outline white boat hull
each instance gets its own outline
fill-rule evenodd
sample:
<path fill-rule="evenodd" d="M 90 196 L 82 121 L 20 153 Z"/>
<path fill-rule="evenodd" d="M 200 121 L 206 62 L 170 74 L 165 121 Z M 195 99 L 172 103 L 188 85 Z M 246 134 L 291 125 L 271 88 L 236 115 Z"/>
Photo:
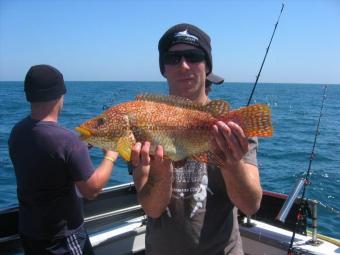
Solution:
<path fill-rule="evenodd" d="M 97 199 L 89 201 L 84 200 L 85 210 L 85 225 L 90 235 L 90 240 L 97 255 L 109 255 L 136 254 L 140 255 L 144 254 L 145 244 L 146 218 L 144 213 L 137 201 L 136 196 L 136 192 L 132 183 L 115 186 L 104 189 Z M 240 231 L 243 243 L 243 247 L 246 254 L 253 255 L 274 255 L 287 254 L 292 234 L 291 232 L 294 215 L 290 215 L 286 220 L 285 224 L 279 225 L 273 218 L 277 213 L 284 200 L 280 194 L 275 194 L 266 192 L 263 197 L 260 209 L 255 216 L 257 220 L 251 220 L 253 227 L 246 227 L 250 224 L 240 224 Z M 0 211 L 0 254 L 6 255 L 23 254 L 17 229 L 18 207 L 13 207 Z M 296 234 L 293 249 L 293 254 L 302 254 L 327 255 L 340 254 L 339 240 L 328 238 L 331 242 L 322 239 L 322 244 L 314 246 L 310 243 L 311 237 L 300 234 Z M 305 228 L 298 233 L 306 233 Z"/>
<path fill-rule="evenodd" d="M 104 255 L 111 254 L 114 250 L 114 254 L 120 255 L 127 254 L 136 253 L 144 251 L 145 245 L 145 217 L 139 217 L 128 221 L 127 221 L 121 225 L 101 233 L 95 234 L 90 237 L 91 242 L 95 249 L 97 255 Z M 292 232 L 261 222 L 252 219 L 253 227 L 248 227 L 240 225 L 240 230 L 245 254 L 252 255 L 287 255 L 292 235 Z M 321 241 L 319 245 L 313 245 L 310 243 L 311 237 L 298 234 L 296 234 L 293 249 L 294 254 L 332 255 L 340 254 L 340 247 L 334 244 L 326 241 Z"/>

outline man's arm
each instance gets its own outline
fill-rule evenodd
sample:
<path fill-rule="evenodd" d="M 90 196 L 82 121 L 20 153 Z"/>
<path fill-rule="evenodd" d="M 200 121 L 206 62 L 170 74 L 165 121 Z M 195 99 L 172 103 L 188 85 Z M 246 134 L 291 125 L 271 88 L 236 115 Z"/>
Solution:
<path fill-rule="evenodd" d="M 80 181 L 76 182 L 76 185 L 78 189 L 83 196 L 88 199 L 94 199 L 100 192 L 104 186 L 105 186 L 111 175 L 114 163 L 118 157 L 118 153 L 116 152 L 110 151 L 106 151 L 105 154 L 103 161 L 101 163 L 96 169 L 90 177 L 85 181 Z"/>
<path fill-rule="evenodd" d="M 150 142 L 145 142 L 143 146 L 139 143 L 136 143 L 132 150 L 131 160 L 134 168 L 133 171 L 133 178 L 138 194 L 138 199 L 144 210 L 147 215 L 152 218 L 159 218 L 170 202 L 172 190 L 172 172 L 173 168 L 170 160 L 164 159 L 163 156 L 164 152 L 162 146 L 157 146 L 154 157 L 151 159 L 149 154 L 150 150 Z"/>
<path fill-rule="evenodd" d="M 258 168 L 253 165 L 245 163 L 241 160 L 238 164 L 233 166 L 229 169 L 226 168 L 222 168 L 222 173 L 227 189 L 228 194 L 230 198 L 237 208 L 247 215 L 252 215 L 259 209 L 262 196 L 262 191 L 260 183 Z"/>
<path fill-rule="evenodd" d="M 217 146 L 222 153 L 225 159 L 225 162 L 221 168 L 221 170 L 229 197 L 234 204 L 244 213 L 248 215 L 252 215 L 259 209 L 262 196 L 262 189 L 260 183 L 259 172 L 257 167 L 253 165 L 244 162 L 242 159 L 248 151 L 248 140 L 240 126 L 233 122 L 224 123 L 219 121 L 213 127 L 213 133 L 215 140 Z"/>

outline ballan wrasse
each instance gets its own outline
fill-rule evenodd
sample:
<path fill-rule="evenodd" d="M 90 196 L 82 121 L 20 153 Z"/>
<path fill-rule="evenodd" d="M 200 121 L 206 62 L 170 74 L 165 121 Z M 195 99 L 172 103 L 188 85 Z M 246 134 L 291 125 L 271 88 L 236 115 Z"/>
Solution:
<path fill-rule="evenodd" d="M 233 121 L 240 125 L 243 129 L 247 137 L 257 136 L 262 137 L 268 137 L 272 135 L 273 131 L 271 123 L 270 110 L 268 106 L 264 104 L 257 104 L 235 110 L 230 110 L 228 103 L 222 100 L 213 100 L 205 105 L 197 104 L 187 99 L 175 96 L 168 96 L 145 94 L 137 97 L 135 101 L 130 101 L 113 106 L 98 116 L 85 122 L 75 129 L 81 134 L 81 139 L 95 146 L 110 150 L 117 151 L 123 159 L 129 161 L 133 145 L 137 142 L 149 141 L 151 145 L 150 153 L 154 151 L 157 145 L 163 145 L 165 156 L 175 162 L 190 158 L 219 165 L 221 159 L 214 152 L 213 137 L 211 134 L 212 125 L 219 120 L 226 122 Z"/>

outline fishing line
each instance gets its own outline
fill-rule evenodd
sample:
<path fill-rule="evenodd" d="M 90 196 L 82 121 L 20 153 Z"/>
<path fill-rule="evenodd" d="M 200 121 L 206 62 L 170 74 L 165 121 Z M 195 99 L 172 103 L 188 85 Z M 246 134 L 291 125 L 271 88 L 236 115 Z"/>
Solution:
<path fill-rule="evenodd" d="M 256 77 L 256 80 L 253 87 L 252 91 L 248 100 L 247 106 L 249 106 L 257 84 L 263 67 L 269 50 L 277 27 L 283 10 L 284 9 L 284 5 L 282 2 L 282 7 L 276 23 L 268 46 L 266 49 L 266 52 L 263 60 L 259 71 Z"/>
<path fill-rule="evenodd" d="M 309 179 L 311 175 L 311 168 L 312 162 L 315 158 L 315 153 L 314 153 L 316 145 L 317 137 L 318 137 L 320 133 L 320 128 L 319 130 L 322 114 L 323 116 L 323 109 L 327 91 L 327 84 L 324 88 L 324 90 L 321 107 L 320 111 L 316 130 L 314 138 L 314 141 L 311 153 L 309 160 L 309 163 L 307 172 L 304 178 L 303 179 L 304 183 L 303 181 L 302 195 L 299 202 L 297 216 L 295 220 L 295 225 L 293 233 L 288 251 L 288 255 L 294 254 L 292 250 L 296 232 L 299 224 L 300 223 L 299 218 L 302 212 L 302 208 L 304 196 L 305 196 L 306 186 L 310 184 L 310 180 Z"/>
<path fill-rule="evenodd" d="M 338 216 L 340 216 L 340 210 L 339 210 L 334 207 L 333 207 L 321 202 L 322 201 L 318 201 L 318 204 L 326 209 L 330 212 L 336 214 Z"/>

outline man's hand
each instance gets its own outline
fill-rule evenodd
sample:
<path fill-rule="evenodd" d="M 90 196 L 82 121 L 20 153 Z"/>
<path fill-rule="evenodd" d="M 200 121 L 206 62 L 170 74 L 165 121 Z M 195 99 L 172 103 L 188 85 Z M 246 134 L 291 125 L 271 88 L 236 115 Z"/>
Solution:
<path fill-rule="evenodd" d="M 246 137 L 242 128 L 234 122 L 230 121 L 226 123 L 219 121 L 214 125 L 213 124 L 212 132 L 215 139 L 214 140 L 218 156 L 223 159 L 221 170 L 229 197 L 236 207 L 240 209 L 247 215 L 251 215 L 257 211 L 260 205 L 262 194 L 258 168 L 254 165 L 249 164 L 244 162 L 242 159 L 248 151 L 248 138 Z"/>
<path fill-rule="evenodd" d="M 104 153 L 104 158 L 101 163 L 95 170 L 91 176 L 85 181 L 80 181 L 76 182 L 76 185 L 81 194 L 88 199 L 93 199 L 97 196 L 108 181 L 112 173 L 114 163 L 116 160 L 118 156 L 118 152 L 102 149 L 103 155 Z"/>
<path fill-rule="evenodd" d="M 132 149 L 131 156 L 131 162 L 133 166 L 137 171 L 141 171 L 145 177 L 148 176 L 148 177 L 152 176 L 153 178 L 160 179 L 168 178 L 172 176 L 172 167 L 171 160 L 164 159 L 164 151 L 162 146 L 158 145 L 154 154 L 154 156 L 150 156 L 150 142 L 145 142 L 142 147 L 142 144 L 138 142 Z"/>
<path fill-rule="evenodd" d="M 214 140 L 217 147 L 223 156 L 226 161 L 226 165 L 234 165 L 238 163 L 244 156 L 248 151 L 248 140 L 244 133 L 243 129 L 237 124 L 231 121 L 227 123 L 221 122 L 223 121 L 218 121 L 212 128 L 212 132 L 214 136 L 215 140 Z"/>
<path fill-rule="evenodd" d="M 139 142 L 135 144 L 132 150 L 131 158 L 131 162 L 133 166 L 133 176 L 138 195 L 139 200 L 142 205 L 144 210 L 148 216 L 155 218 L 159 217 L 163 212 L 170 201 L 172 189 L 171 187 L 172 183 L 172 175 L 173 169 L 171 161 L 164 158 L 164 151 L 162 146 L 158 145 L 155 151 L 154 156 L 150 156 L 150 143 L 146 141 L 143 145 Z"/>

